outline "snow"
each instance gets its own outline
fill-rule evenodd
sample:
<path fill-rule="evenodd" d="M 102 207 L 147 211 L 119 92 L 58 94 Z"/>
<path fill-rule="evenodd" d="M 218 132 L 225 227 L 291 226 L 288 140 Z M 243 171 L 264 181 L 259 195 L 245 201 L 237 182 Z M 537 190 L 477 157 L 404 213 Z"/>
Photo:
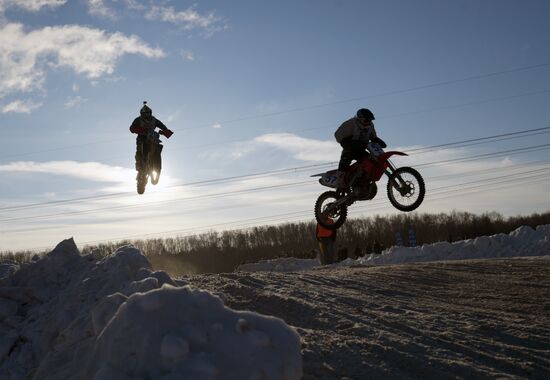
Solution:
<path fill-rule="evenodd" d="M 391 247 L 380 255 L 369 255 L 345 264 L 351 265 L 372 264 L 376 265 L 387 264 L 399 264 L 417 262 L 452 260 L 487 259 L 492 258 L 538 256 L 550 255 L 550 225 L 538 226 L 535 230 L 527 226 L 523 226 L 508 234 L 499 234 L 491 236 L 484 236 L 452 243 L 446 242 L 440 242 L 432 244 L 426 244 L 419 247 Z"/>
<path fill-rule="evenodd" d="M 340 292 L 338 284 L 355 276 L 357 282 L 365 276 L 350 271 L 367 267 L 418 262 L 538 256 L 550 256 L 550 225 L 535 228 L 522 227 L 508 234 L 499 234 L 451 243 L 441 242 L 415 247 L 392 247 L 381 254 L 351 259 L 320 269 L 318 260 L 287 258 L 242 265 L 234 276 L 207 276 L 174 281 L 166 272 L 154 271 L 145 256 L 133 246 L 124 246 L 105 258 L 81 255 L 72 239 L 65 240 L 46 256 L 25 264 L 5 263 L 0 266 L 0 379 L 88 379 L 92 380 L 163 379 L 300 379 L 303 374 L 303 355 L 311 360 L 311 351 L 302 352 L 304 343 L 296 331 L 281 319 L 246 310 L 257 310 L 284 318 L 295 326 L 308 325 L 299 317 L 308 314 L 298 308 L 306 308 L 313 315 L 319 315 L 319 304 L 327 295 L 318 288 L 331 271 L 337 276 L 326 286 Z M 301 329 L 301 333 L 310 343 L 316 339 L 314 330 Z M 388 289 L 389 304 L 400 294 L 394 289 Z M 304 273 L 288 278 L 283 277 L 288 271 Z M 302 295 L 307 283 L 316 290 Z M 230 309 L 219 296 L 242 311 Z M 257 288 L 242 288 L 248 284 L 265 284 Z M 189 284 L 201 287 L 209 285 L 210 291 L 193 288 Z M 365 297 L 372 307 L 372 294 Z M 260 280 L 251 280 L 257 271 Z M 361 312 L 350 320 L 364 317 Z M 323 312 L 325 317 L 332 312 L 328 309 Z M 345 326 L 347 322 L 334 317 Z M 363 297 L 365 292 L 361 291 L 357 295 Z M 244 298 L 236 298 L 241 292 Z"/>
<path fill-rule="evenodd" d="M 240 265 L 236 270 L 240 271 L 250 272 L 257 271 L 291 272 L 309 270 L 316 266 L 320 265 L 319 261 L 315 259 L 283 258 L 264 260 L 256 263 L 249 263 Z"/>
<path fill-rule="evenodd" d="M 206 379 L 222 378 L 233 379 L 299 379 L 302 375 L 302 361 L 299 335 L 282 320 L 249 311 L 235 311 L 225 306 L 220 298 L 209 292 L 185 286 L 177 287 L 172 279 L 164 272 L 154 272 L 145 256 L 132 246 L 124 246 L 102 260 L 92 255 L 81 256 L 73 240 L 69 239 L 62 242 L 44 258 L 19 266 L 11 264 L 0 267 L 0 378 L 4 380 L 29 379 L 69 379 L 118 380 L 151 378 L 164 380 L 185 378 Z"/>
<path fill-rule="evenodd" d="M 16 271 L 18 269 L 18 265 L 14 263 L 0 263 L 0 279 L 9 275 Z"/>
<path fill-rule="evenodd" d="M 550 255 L 550 225 L 543 225 L 534 229 L 527 226 L 520 227 L 509 234 L 499 234 L 491 236 L 482 236 L 477 238 L 454 242 L 455 243 L 441 242 L 427 244 L 417 247 L 404 247 L 394 246 L 379 254 L 372 254 L 356 259 L 347 259 L 333 266 L 351 266 L 397 264 L 454 260 L 482 259 L 512 257 L 539 256 Z M 287 272 L 306 271 L 321 265 L 317 259 L 294 259 L 282 258 L 241 265 L 236 270 L 249 272 L 260 271 Z"/>

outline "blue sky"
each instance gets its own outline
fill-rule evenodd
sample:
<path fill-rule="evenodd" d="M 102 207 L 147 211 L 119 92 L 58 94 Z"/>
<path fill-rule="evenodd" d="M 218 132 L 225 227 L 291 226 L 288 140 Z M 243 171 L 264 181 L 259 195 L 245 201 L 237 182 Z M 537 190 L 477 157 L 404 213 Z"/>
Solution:
<path fill-rule="evenodd" d="M 325 190 L 312 179 L 310 183 L 247 192 L 226 197 L 195 198 L 204 195 L 305 182 L 314 174 L 331 166 L 201 186 L 175 186 L 180 184 L 337 161 L 340 151 L 333 138 L 334 130 L 360 107 L 369 107 L 375 113 L 377 130 L 392 148 L 410 150 L 433 145 L 550 126 L 550 28 L 547 21 L 550 10 L 548 1 L 238 1 L 0 0 L 0 221 L 0 250 L 54 246 L 61 239 L 74 235 L 78 244 L 129 237 L 156 237 L 259 224 L 309 219 L 315 197 Z M 428 182 L 428 197 L 419 211 L 497 211 L 509 216 L 547 210 L 549 182 L 545 176 L 549 158 L 547 149 L 429 167 L 422 164 L 550 143 L 549 133 L 541 133 L 513 139 L 428 152 L 397 160 L 398 165 L 419 166 Z M 154 114 L 176 133 L 165 142 L 163 178 L 157 187 L 149 186 L 142 197 L 134 193 L 134 136 L 127 130 L 144 100 L 148 100 Z M 353 206 L 351 216 L 394 213 L 382 190 L 374 203 Z M 477 181 L 482 184 L 497 176 L 509 176 L 508 182 L 469 193 L 463 183 Z M 437 196 L 440 187 L 455 185 L 457 192 Z M 45 203 L 104 195 L 109 196 L 73 202 Z M 536 168 L 540 177 L 519 175 Z"/>

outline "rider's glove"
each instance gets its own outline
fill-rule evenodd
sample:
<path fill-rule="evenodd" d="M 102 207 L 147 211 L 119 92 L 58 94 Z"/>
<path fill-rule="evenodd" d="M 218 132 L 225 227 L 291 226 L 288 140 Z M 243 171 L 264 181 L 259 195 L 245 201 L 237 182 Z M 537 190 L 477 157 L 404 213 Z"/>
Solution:
<path fill-rule="evenodd" d="M 167 130 L 162 130 L 160 133 L 164 135 L 165 137 L 170 138 L 170 136 L 174 133 L 169 129 L 165 129 Z"/>

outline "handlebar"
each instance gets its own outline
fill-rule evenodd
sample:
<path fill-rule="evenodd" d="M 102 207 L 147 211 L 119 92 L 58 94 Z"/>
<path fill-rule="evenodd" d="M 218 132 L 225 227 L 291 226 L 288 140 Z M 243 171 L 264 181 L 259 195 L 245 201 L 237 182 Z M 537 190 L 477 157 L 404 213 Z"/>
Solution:
<path fill-rule="evenodd" d="M 371 141 L 367 146 L 367 150 L 372 156 L 376 157 L 383 153 L 384 153 L 383 147 L 384 148 L 385 146 L 386 145 L 382 146 L 379 142 L 375 141 Z"/>
<path fill-rule="evenodd" d="M 149 140 L 157 142 L 161 142 L 160 138 L 160 134 L 154 130 L 149 130 L 147 133 L 147 140 Z"/>

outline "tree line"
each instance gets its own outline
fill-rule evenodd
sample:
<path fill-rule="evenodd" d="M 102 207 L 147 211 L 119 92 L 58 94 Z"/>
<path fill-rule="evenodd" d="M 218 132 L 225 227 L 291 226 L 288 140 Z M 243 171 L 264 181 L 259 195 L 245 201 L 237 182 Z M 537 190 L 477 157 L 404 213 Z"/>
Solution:
<path fill-rule="evenodd" d="M 121 245 L 132 244 L 145 254 L 155 268 L 165 270 L 173 275 L 230 272 L 242 263 L 284 257 L 311 258 L 315 256 L 315 251 L 318 247 L 315 235 L 316 222 L 311 221 L 252 227 L 253 228 L 222 231 L 213 231 L 196 235 L 165 238 L 111 242 L 87 246 L 82 249 L 82 254 L 92 253 L 102 256 L 112 253 Z M 453 211 L 449 213 L 411 213 L 350 219 L 338 230 L 337 247 L 344 247 L 361 255 L 371 253 L 375 242 L 385 247 L 390 247 L 396 245 L 400 233 L 402 245 L 409 246 L 409 230 L 414 231 L 416 244 L 421 245 L 441 241 L 454 241 L 501 233 L 508 233 L 521 226 L 526 225 L 534 228 L 539 225 L 550 224 L 550 212 L 532 214 L 525 216 L 515 216 L 506 218 L 496 212 L 477 214 L 466 212 Z M 29 260 L 37 253 L 22 252 L 0 252 L 0 260 L 8 260 L 20 262 Z"/>

